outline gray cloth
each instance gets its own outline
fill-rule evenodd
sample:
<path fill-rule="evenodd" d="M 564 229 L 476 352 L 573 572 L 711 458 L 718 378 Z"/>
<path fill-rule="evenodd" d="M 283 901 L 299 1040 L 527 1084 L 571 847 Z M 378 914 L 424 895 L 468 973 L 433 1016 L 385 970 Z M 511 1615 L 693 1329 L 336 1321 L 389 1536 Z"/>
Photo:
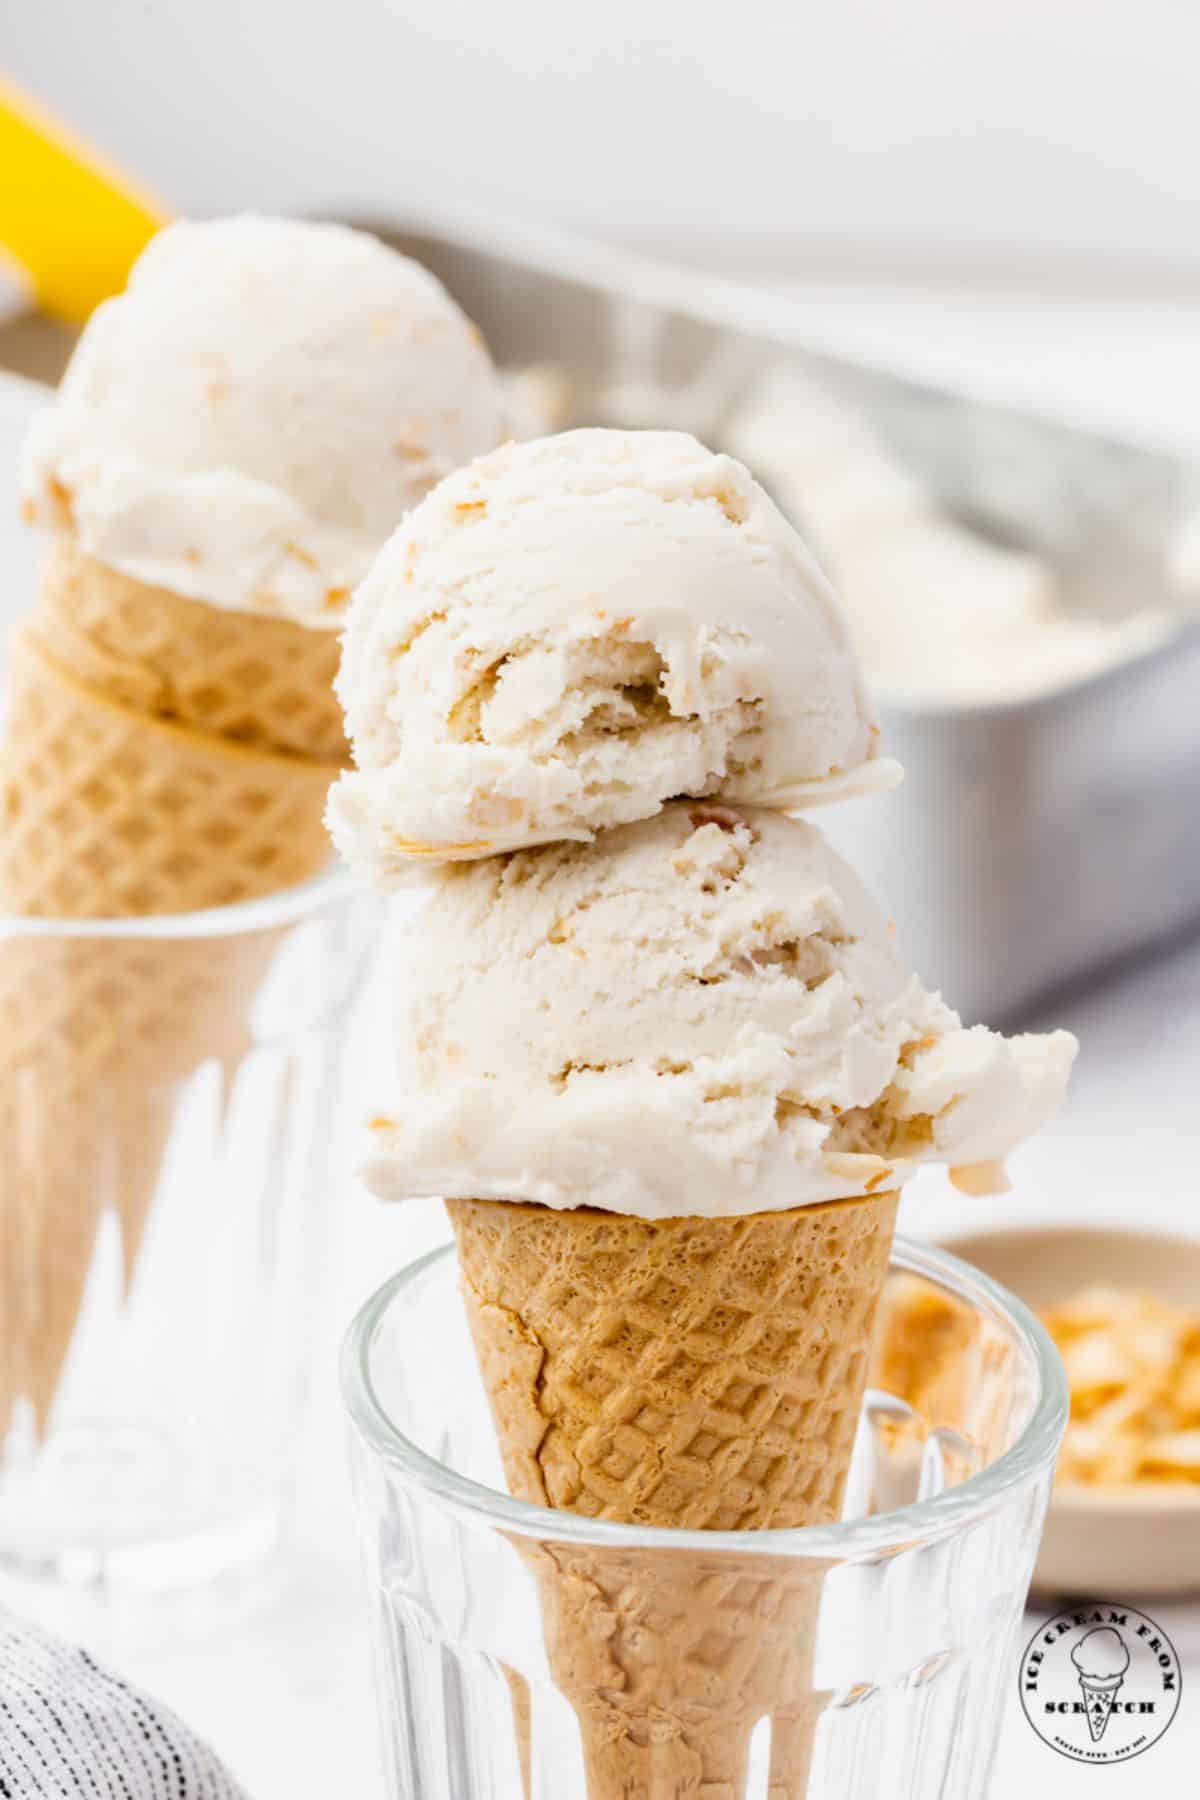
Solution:
<path fill-rule="evenodd" d="M 243 1794 L 213 1756 L 171 1712 L 99 1666 L 88 1654 L 0 1611 L 0 1800 L 244 1800 Z"/>

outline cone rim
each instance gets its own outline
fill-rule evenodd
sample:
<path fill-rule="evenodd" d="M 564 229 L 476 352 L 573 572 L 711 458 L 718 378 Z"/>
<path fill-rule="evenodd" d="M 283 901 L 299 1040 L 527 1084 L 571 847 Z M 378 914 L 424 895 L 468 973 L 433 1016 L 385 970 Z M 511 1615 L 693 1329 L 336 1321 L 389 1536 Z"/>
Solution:
<path fill-rule="evenodd" d="M 341 1393 L 356 1433 L 367 1451 L 440 1503 L 522 1537 L 629 1550 L 658 1549 L 848 1560 L 874 1556 L 944 1538 L 1002 1506 L 1022 1484 L 1042 1476 L 1049 1483 L 1067 1419 L 1069 1399 L 1065 1369 L 1052 1341 L 1033 1313 L 1011 1292 L 946 1249 L 895 1236 L 889 1259 L 888 1272 L 923 1277 L 992 1316 L 999 1315 L 1024 1343 L 1038 1376 L 1040 1391 L 1030 1417 L 1016 1442 L 987 1468 L 932 1498 L 880 1515 L 820 1526 L 729 1531 L 633 1526 L 522 1501 L 464 1475 L 422 1449 L 396 1425 L 378 1391 L 372 1374 L 372 1352 L 389 1310 L 404 1293 L 457 1255 L 454 1243 L 439 1245 L 388 1279 L 355 1314 L 343 1341 L 340 1363 Z"/>

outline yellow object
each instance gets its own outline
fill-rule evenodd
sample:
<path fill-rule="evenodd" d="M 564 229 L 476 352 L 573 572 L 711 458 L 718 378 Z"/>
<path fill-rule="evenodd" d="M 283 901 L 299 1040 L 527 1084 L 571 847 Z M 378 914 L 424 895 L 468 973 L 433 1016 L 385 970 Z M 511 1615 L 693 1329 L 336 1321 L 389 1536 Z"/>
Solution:
<path fill-rule="evenodd" d="M 40 309 L 69 324 L 82 324 L 100 301 L 123 288 L 131 265 L 152 235 L 167 221 L 166 209 L 12 83 L 0 75 L 0 244 L 29 272 Z"/>

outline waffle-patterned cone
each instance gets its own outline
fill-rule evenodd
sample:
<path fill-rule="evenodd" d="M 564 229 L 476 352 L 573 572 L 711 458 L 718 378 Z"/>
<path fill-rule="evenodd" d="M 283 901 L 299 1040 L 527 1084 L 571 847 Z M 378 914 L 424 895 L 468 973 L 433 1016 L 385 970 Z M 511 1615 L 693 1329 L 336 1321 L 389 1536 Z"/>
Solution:
<path fill-rule="evenodd" d="M 342 711 L 333 688 L 341 645 L 336 630 L 313 630 L 288 620 L 224 609 L 143 584 L 88 557 L 68 538 L 52 549 L 41 588 L 37 626 L 52 654 L 75 678 L 121 706 L 226 739 L 317 761 L 343 762 L 347 755 Z"/>
<path fill-rule="evenodd" d="M 450 1200 L 470 1324 L 512 1492 L 540 1504 L 634 1524 L 733 1530 L 825 1523 L 838 1516 L 861 1401 L 875 1311 L 890 1252 L 897 1196 L 891 1194 L 740 1218 L 645 1220 L 585 1209 L 562 1211 L 501 1201 Z"/>
<path fill-rule="evenodd" d="M 5 1049 L 0 1089 L 0 1139 L 6 1146 L 0 1169 L 0 1215 L 4 1219 L 5 1309 L 0 1425 L 18 1394 L 31 1400 L 39 1427 L 45 1424 L 77 1321 L 92 1263 L 99 1220 L 107 1209 L 118 1217 L 126 1281 L 131 1280 L 147 1210 L 155 1190 L 180 1084 L 210 1057 L 232 1072 L 249 1043 L 245 1020 L 279 934 L 267 931 L 252 937 L 199 939 L 20 936 L 0 940 L 0 1037 Z"/>
<path fill-rule="evenodd" d="M 207 1056 L 234 1057 L 243 1038 L 247 1000 L 275 942 L 267 935 L 194 941 L 10 937 L 0 942 L 0 1119 L 5 1143 L 19 1147 L 4 1167 L 5 1305 L 0 1335 L 0 1429 L 17 1394 L 27 1393 L 44 1419 L 74 1327 L 102 1210 L 111 1203 L 120 1213 L 126 1262 L 132 1265 L 169 1130 L 174 1087 Z M 331 768 L 211 739 L 121 707 L 80 684 L 49 656 L 34 627 L 14 632 L 9 659 L 9 701 L 2 781 L 3 834 L 0 840 L 0 912 L 60 919 L 112 918 L 185 912 L 257 898 L 309 878 L 330 860 L 322 816 Z"/>
<path fill-rule="evenodd" d="M 196 910 L 257 898 L 308 879 L 331 859 L 322 810 L 333 770 L 327 766 L 224 742 L 137 713 L 97 694 L 60 667 L 31 626 L 14 632 L 10 650 L 9 703 L 2 786 L 3 834 L 0 844 L 0 894 L 4 910 L 27 917 L 128 917 Z"/>
<path fill-rule="evenodd" d="M 627 1524 L 733 1530 L 827 1523 L 839 1515 L 864 1385 L 875 1313 L 886 1273 L 898 1195 L 891 1194 L 740 1218 L 645 1221 L 594 1211 L 559 1212 L 506 1202 L 451 1201 L 467 1311 L 511 1490 L 521 1498 Z M 813 1692 L 810 1667 L 821 1572 L 801 1561 L 560 1547 L 524 1549 L 538 1579 L 551 1671 L 579 1718 L 592 1800 L 734 1799 L 741 1794 L 750 1734 L 759 1718 L 772 1716 L 771 1800 L 803 1800 L 820 1697 Z"/>
<path fill-rule="evenodd" d="M 626 1551 L 558 1545 L 522 1549 L 538 1583 L 550 1670 L 579 1721 L 590 1800 L 701 1800 L 741 1800 L 746 1788 L 751 1737 L 763 1719 L 770 1719 L 769 1800 L 806 1800 L 814 1734 L 825 1697 L 812 1689 L 812 1660 L 824 1565 L 799 1559 L 685 1551 Z"/>

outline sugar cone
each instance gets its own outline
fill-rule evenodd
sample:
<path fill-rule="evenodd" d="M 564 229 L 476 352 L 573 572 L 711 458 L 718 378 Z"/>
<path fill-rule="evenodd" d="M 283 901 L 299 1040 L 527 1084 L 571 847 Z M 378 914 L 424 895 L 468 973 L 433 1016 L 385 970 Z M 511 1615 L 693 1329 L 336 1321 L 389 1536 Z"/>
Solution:
<path fill-rule="evenodd" d="M 43 1420 L 57 1385 L 88 1272 L 99 1215 L 109 1203 L 119 1211 L 126 1266 L 132 1265 L 169 1130 L 175 1088 L 207 1056 L 235 1060 L 245 1037 L 247 1004 L 274 945 L 270 934 L 201 940 L 10 937 L 0 940 L 0 1025 L 3 1029 L 0 1106 L 6 1141 L 18 1147 L 3 1171 L 6 1263 L 20 1275 L 7 1282 L 0 1338 L 0 1432 L 18 1393 L 28 1394 Z M 321 816 L 332 766 L 225 742 L 119 705 L 77 680 L 54 660 L 36 623 L 17 630 L 11 643 L 0 849 L 0 911 L 64 920 L 178 913 L 254 899 L 309 878 L 330 858 Z"/>
<path fill-rule="evenodd" d="M 137 581 L 90 558 L 66 538 L 52 549 L 43 580 L 36 623 L 39 634 L 58 662 L 79 681 L 118 704 L 222 738 L 316 761 L 340 762 L 346 755 L 342 710 L 333 689 L 341 642 L 335 630 L 312 630 L 291 621 L 212 606 Z"/>
<path fill-rule="evenodd" d="M 510 1665 L 502 1663 L 500 1667 L 509 1688 L 511 1706 L 516 1737 L 522 1790 L 525 1800 L 532 1800 L 531 1744 L 532 1740 L 532 1697 L 528 1682 L 522 1674 Z"/>
<path fill-rule="evenodd" d="M 865 1379 L 875 1313 L 886 1272 L 898 1196 L 890 1194 L 741 1218 L 646 1221 L 586 1210 L 563 1212 L 505 1202 L 450 1201 L 468 1317 L 510 1488 L 520 1498 L 626 1524 L 734 1530 L 825 1524 L 839 1515 Z M 772 1796 L 803 1800 L 819 1702 L 812 1689 L 811 1661 L 822 1572 L 803 1559 L 559 1546 L 523 1549 L 538 1581 L 551 1671 L 579 1719 L 591 1800 L 741 1794 L 750 1735 L 760 1718 L 772 1716 Z"/>
<path fill-rule="evenodd" d="M 645 1220 L 585 1209 L 563 1212 L 506 1202 L 450 1201 L 470 1324 L 512 1492 L 540 1504 L 637 1524 L 734 1531 L 829 1522 L 838 1516 L 861 1401 L 875 1311 L 887 1266 L 898 1196 L 890 1194 L 736 1218 Z"/>
<path fill-rule="evenodd" d="M 252 899 L 305 880 L 330 859 L 322 815 L 332 767 L 233 744 L 153 719 L 107 700 L 75 679 L 60 666 L 32 627 L 15 631 L 10 650 L 9 701 L 3 775 L 3 838 L 0 842 L 0 893 L 5 911 L 25 916 L 114 918 L 197 910 Z"/>
<path fill-rule="evenodd" d="M 769 1719 L 770 1800 L 805 1800 L 813 1738 L 823 1699 L 813 1691 L 812 1658 L 824 1566 L 810 1560 L 690 1551 L 623 1551 L 560 1545 L 523 1549 L 539 1588 L 549 1664 L 557 1686 L 570 1700 L 579 1723 L 590 1800 L 667 1800 L 708 1794 L 738 1800 L 745 1791 L 751 1739 L 757 1726 Z"/>
<path fill-rule="evenodd" d="M 5 1328 L 8 1403 L 20 1392 L 32 1401 L 39 1426 L 45 1423 L 83 1299 L 100 1216 L 110 1207 L 118 1216 L 126 1279 L 131 1280 L 147 1210 L 156 1187 L 179 1084 L 210 1056 L 232 1069 L 246 1046 L 248 1007 L 276 942 L 273 932 L 252 938 L 198 939 L 15 937 L 0 940 L 0 1039 L 4 1046 L 0 1125 L 7 1152 L 0 1169 L 0 1209 L 6 1224 L 5 1265 L 14 1282 Z"/>

